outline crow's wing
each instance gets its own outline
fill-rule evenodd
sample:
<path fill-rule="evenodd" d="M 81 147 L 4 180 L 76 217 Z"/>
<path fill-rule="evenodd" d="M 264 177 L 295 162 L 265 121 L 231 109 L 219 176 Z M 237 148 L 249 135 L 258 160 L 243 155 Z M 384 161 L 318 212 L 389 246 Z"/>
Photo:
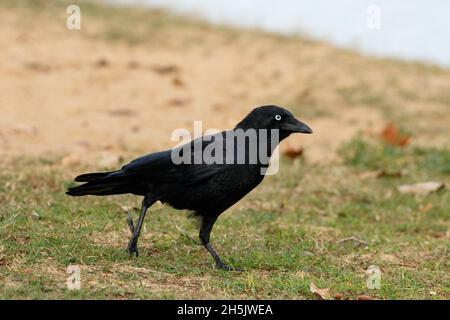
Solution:
<path fill-rule="evenodd" d="M 186 186 L 195 184 L 209 179 L 220 172 L 224 169 L 224 165 L 217 163 L 207 164 L 203 162 L 199 164 L 194 163 L 195 152 L 203 152 L 208 145 L 215 139 L 206 139 L 199 138 L 177 148 L 150 154 L 136 159 L 121 168 L 122 169 L 104 177 L 110 181 L 115 180 L 157 183 L 167 184 L 178 183 Z M 190 162 L 187 163 L 175 164 L 172 158 L 173 149 L 176 154 L 182 155 L 190 150 Z M 225 144 L 223 144 L 222 148 L 225 148 Z M 223 154 L 225 158 L 225 149 Z"/>

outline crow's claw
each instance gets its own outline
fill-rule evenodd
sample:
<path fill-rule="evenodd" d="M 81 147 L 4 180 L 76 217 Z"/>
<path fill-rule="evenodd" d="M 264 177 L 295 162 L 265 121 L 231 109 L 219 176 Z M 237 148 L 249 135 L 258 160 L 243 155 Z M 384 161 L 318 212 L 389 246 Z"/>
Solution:
<path fill-rule="evenodd" d="M 242 272 L 243 270 L 243 269 L 232 267 L 227 265 L 222 262 L 223 263 L 218 263 L 216 264 L 216 268 L 221 270 L 228 271 L 233 271 Z"/>
<path fill-rule="evenodd" d="M 134 240 L 132 239 L 129 244 L 127 248 L 128 253 L 132 256 L 133 255 L 135 255 L 137 257 L 139 256 L 139 252 L 137 246 L 136 241 L 132 241 Z"/>

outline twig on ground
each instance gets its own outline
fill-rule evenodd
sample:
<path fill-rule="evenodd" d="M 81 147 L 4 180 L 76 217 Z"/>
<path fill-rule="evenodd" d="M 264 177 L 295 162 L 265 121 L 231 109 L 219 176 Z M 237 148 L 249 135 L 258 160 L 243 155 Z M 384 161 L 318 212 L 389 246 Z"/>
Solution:
<path fill-rule="evenodd" d="M 355 242 L 357 246 L 362 245 L 368 246 L 368 242 L 357 238 L 353 236 L 345 238 L 344 238 L 337 241 L 337 243 L 342 244 L 351 241 L 351 242 Z"/>

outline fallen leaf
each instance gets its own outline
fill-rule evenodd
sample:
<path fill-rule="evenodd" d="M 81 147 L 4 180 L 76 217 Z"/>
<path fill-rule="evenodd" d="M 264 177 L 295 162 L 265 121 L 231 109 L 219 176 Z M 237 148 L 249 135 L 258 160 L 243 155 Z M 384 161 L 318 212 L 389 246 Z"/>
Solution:
<path fill-rule="evenodd" d="M 357 298 L 357 300 L 373 300 L 373 298 L 368 295 L 358 295 Z"/>
<path fill-rule="evenodd" d="M 431 193 L 436 192 L 444 188 L 445 184 L 441 182 L 430 181 L 428 182 L 424 182 L 408 185 L 402 185 L 398 186 L 398 191 L 403 194 L 409 194 L 426 195 Z"/>
<path fill-rule="evenodd" d="M 185 85 L 184 81 L 177 77 L 175 77 L 174 79 L 173 77 L 172 83 L 174 86 L 179 87 L 184 87 Z"/>
<path fill-rule="evenodd" d="M 344 295 L 340 293 L 336 293 L 338 294 L 335 294 L 334 298 L 336 299 L 334 300 L 342 300 L 344 296 Z"/>
<path fill-rule="evenodd" d="M 284 149 L 283 151 L 283 155 L 289 158 L 293 159 L 299 157 L 300 157 L 304 154 L 304 150 L 302 147 L 298 146 L 289 146 Z"/>
<path fill-rule="evenodd" d="M 411 140 L 411 136 L 403 134 L 400 131 L 396 125 L 392 123 L 388 123 L 382 130 L 379 135 L 382 140 L 387 143 L 394 146 L 403 147 L 407 146 L 410 142 Z"/>
<path fill-rule="evenodd" d="M 311 282 L 310 285 L 310 292 L 317 296 L 319 298 L 325 300 L 327 300 L 331 298 L 330 293 L 330 289 L 328 288 L 318 288 L 315 284 Z"/>

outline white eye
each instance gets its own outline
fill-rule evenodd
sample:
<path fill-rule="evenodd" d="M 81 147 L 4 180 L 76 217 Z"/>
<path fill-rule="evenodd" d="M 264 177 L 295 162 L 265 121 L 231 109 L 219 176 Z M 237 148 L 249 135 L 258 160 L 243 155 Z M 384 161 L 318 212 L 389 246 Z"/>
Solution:
<path fill-rule="evenodd" d="M 280 117 L 282 116 L 278 114 L 276 115 L 275 116 L 275 120 L 280 121 L 282 117 Z"/>

